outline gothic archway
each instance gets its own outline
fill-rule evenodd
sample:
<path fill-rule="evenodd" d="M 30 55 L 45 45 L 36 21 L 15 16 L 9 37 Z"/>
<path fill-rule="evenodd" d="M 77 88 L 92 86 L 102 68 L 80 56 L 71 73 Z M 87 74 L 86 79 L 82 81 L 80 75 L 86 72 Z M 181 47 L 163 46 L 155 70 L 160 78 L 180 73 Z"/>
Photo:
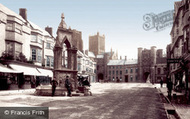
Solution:
<path fill-rule="evenodd" d="M 98 75 L 98 81 L 103 80 L 103 75 L 104 74 L 100 73 Z"/>
<path fill-rule="evenodd" d="M 71 47 L 71 45 L 67 37 L 65 36 L 61 44 L 62 44 L 62 65 L 64 68 L 68 68 L 68 60 L 69 58 L 68 57 L 70 52 L 68 51 Z"/>
<path fill-rule="evenodd" d="M 145 72 L 143 75 L 143 81 L 146 82 L 147 81 L 150 74 L 149 72 Z"/>

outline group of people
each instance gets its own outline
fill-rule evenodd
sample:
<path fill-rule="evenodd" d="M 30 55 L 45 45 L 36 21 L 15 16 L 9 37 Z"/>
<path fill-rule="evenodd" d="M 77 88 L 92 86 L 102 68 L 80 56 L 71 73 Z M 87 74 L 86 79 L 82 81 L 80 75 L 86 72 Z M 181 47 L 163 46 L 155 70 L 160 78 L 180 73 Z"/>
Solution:
<path fill-rule="evenodd" d="M 65 89 L 66 87 L 68 94 L 67 92 L 68 96 L 72 97 L 70 96 L 72 96 L 71 91 L 72 85 L 69 79 L 69 76 L 66 76 L 65 85 Z M 56 95 L 55 94 L 56 86 L 57 88 L 58 83 L 54 77 L 52 81 L 51 80 L 52 90 L 52 96 Z"/>

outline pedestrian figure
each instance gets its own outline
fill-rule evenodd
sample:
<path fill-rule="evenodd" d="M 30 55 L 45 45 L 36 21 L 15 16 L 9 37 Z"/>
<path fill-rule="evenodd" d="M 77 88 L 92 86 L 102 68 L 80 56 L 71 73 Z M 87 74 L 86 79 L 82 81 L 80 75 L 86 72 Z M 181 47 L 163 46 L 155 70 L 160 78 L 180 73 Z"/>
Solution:
<path fill-rule="evenodd" d="M 168 79 L 167 86 L 168 92 L 168 96 L 171 101 L 171 95 L 173 87 L 173 83 L 172 83 L 171 79 Z"/>
<path fill-rule="evenodd" d="M 71 93 L 71 84 L 69 78 L 69 76 L 66 76 L 65 84 L 65 88 L 66 87 L 68 92 L 68 96 L 72 97 L 70 96 L 72 96 Z"/>
<path fill-rule="evenodd" d="M 52 90 L 52 98 L 54 96 L 56 88 L 58 84 L 58 83 L 54 77 L 52 81 L 51 80 Z"/>
<path fill-rule="evenodd" d="M 120 82 L 118 77 L 117 76 L 116 81 L 119 83 Z"/>
<path fill-rule="evenodd" d="M 161 88 L 163 87 L 163 82 L 162 78 L 160 82 Z"/>

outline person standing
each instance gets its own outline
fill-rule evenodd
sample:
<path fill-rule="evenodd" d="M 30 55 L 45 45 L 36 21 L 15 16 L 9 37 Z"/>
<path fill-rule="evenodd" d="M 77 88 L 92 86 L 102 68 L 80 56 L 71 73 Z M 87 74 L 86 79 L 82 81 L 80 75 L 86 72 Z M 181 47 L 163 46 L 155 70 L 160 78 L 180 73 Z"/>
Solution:
<path fill-rule="evenodd" d="M 162 78 L 160 82 L 161 88 L 163 87 L 163 80 Z"/>
<path fill-rule="evenodd" d="M 167 86 L 168 90 L 168 96 L 171 100 L 171 95 L 173 87 L 173 83 L 170 78 L 169 80 L 168 78 Z"/>
<path fill-rule="evenodd" d="M 65 84 L 65 88 L 66 87 L 68 92 L 68 96 L 72 97 L 70 96 L 72 96 L 71 91 L 71 83 L 69 79 L 69 76 L 66 76 Z"/>
<path fill-rule="evenodd" d="M 54 96 L 56 88 L 58 84 L 58 83 L 54 77 L 52 81 L 51 80 L 52 90 L 52 98 Z"/>

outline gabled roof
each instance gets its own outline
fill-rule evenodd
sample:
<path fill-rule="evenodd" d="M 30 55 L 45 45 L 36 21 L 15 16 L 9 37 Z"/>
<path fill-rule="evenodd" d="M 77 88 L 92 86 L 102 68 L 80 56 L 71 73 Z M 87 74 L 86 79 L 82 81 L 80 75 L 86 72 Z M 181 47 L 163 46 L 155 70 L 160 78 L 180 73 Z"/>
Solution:
<path fill-rule="evenodd" d="M 88 56 L 92 58 L 95 58 L 95 56 L 93 52 L 88 51 Z"/>
<path fill-rule="evenodd" d="M 24 22 L 26 22 L 26 20 L 25 20 L 18 14 L 14 12 L 8 8 L 1 4 L 0 5 L 0 11 L 1 11 L 10 16 L 12 16 L 16 17 Z"/>
<path fill-rule="evenodd" d="M 36 30 L 40 31 L 42 34 L 42 35 L 52 37 L 49 33 L 37 25 L 32 22 L 28 20 L 28 21 L 33 29 Z"/>

